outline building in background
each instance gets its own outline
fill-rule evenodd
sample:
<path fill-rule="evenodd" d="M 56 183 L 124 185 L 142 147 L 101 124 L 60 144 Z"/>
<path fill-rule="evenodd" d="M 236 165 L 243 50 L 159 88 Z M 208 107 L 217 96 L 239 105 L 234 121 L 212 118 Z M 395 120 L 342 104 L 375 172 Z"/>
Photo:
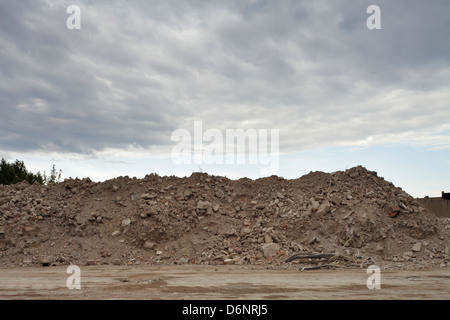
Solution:
<path fill-rule="evenodd" d="M 450 217 L 450 193 L 445 193 L 443 190 L 442 193 L 441 197 L 428 197 L 416 199 L 425 207 L 434 213 L 438 216 L 445 217 Z"/>

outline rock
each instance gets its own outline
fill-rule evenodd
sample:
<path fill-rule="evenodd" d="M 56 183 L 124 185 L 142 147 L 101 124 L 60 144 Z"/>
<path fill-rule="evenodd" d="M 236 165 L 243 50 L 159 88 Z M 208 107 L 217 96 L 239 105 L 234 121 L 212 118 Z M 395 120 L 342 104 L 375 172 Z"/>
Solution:
<path fill-rule="evenodd" d="M 354 179 L 358 177 L 359 176 L 359 172 L 355 170 L 356 171 L 353 171 L 349 174 L 350 178 Z"/>
<path fill-rule="evenodd" d="M 185 189 L 181 186 L 177 188 L 175 199 L 178 201 L 184 200 L 184 193 Z"/>
<path fill-rule="evenodd" d="M 150 207 L 144 214 L 147 216 L 154 216 L 158 215 L 158 209 L 155 207 Z"/>
<path fill-rule="evenodd" d="M 0 206 L 4 204 L 9 202 L 12 198 L 8 196 L 4 197 L 1 197 L 0 200 Z"/>
<path fill-rule="evenodd" d="M 122 226 L 126 227 L 124 226 L 129 226 L 131 223 L 131 219 L 123 219 L 122 222 Z"/>
<path fill-rule="evenodd" d="M 43 256 L 39 257 L 39 263 L 43 266 L 48 266 L 54 262 L 54 257 L 51 255 L 46 255 L 48 256 Z"/>
<path fill-rule="evenodd" d="M 141 198 L 145 200 L 150 200 L 156 198 L 156 195 L 155 194 L 145 193 L 141 195 Z"/>
<path fill-rule="evenodd" d="M 211 204 L 207 201 L 200 201 L 202 200 L 198 201 L 197 205 L 197 209 L 202 210 L 206 210 L 211 207 Z"/>
<path fill-rule="evenodd" d="M 35 228 L 30 226 L 26 226 L 24 229 L 24 230 L 26 233 L 30 233 L 36 230 L 35 229 Z"/>
<path fill-rule="evenodd" d="M 145 241 L 144 246 L 144 248 L 149 249 L 153 249 L 155 247 L 155 243 L 154 243 L 150 241 Z"/>
<path fill-rule="evenodd" d="M 342 198 L 337 195 L 332 195 L 330 198 L 330 199 L 334 205 L 340 205 L 342 202 Z"/>
<path fill-rule="evenodd" d="M 86 224 L 89 220 L 90 217 L 82 215 L 77 215 L 75 219 L 77 223 L 77 224 L 82 225 Z"/>
<path fill-rule="evenodd" d="M 318 238 L 316 236 L 312 235 L 308 240 L 308 244 L 311 245 L 317 242 L 319 242 Z"/>
<path fill-rule="evenodd" d="M 246 235 L 251 233 L 251 229 L 246 227 L 245 227 L 241 229 L 241 235 Z"/>
<path fill-rule="evenodd" d="M 266 205 L 267 204 L 261 203 L 257 203 L 255 206 L 256 209 L 261 210 L 265 209 Z"/>
<path fill-rule="evenodd" d="M 180 258 L 178 262 L 180 263 L 178 264 L 185 264 L 189 263 L 189 260 L 187 258 L 183 257 L 181 258 Z"/>
<path fill-rule="evenodd" d="M 139 195 L 136 193 L 132 194 L 131 195 L 131 200 L 134 201 L 138 198 Z"/>
<path fill-rule="evenodd" d="M 261 250 L 265 258 L 274 256 L 278 253 L 280 249 L 280 245 L 276 243 L 266 243 L 261 246 Z"/>
<path fill-rule="evenodd" d="M 313 198 L 310 199 L 311 207 L 311 212 L 317 212 L 318 209 L 320 205 L 320 203 Z"/>
<path fill-rule="evenodd" d="M 330 202 L 329 204 L 328 200 L 324 200 L 319 206 L 317 210 L 317 214 L 318 216 L 322 216 L 329 212 L 330 210 Z"/>
<path fill-rule="evenodd" d="M 278 198 L 283 199 L 284 199 L 284 195 L 280 192 L 277 192 L 276 195 Z"/>
<path fill-rule="evenodd" d="M 395 205 L 391 205 L 387 204 L 386 206 L 385 204 L 385 210 L 388 215 L 393 218 L 393 217 L 397 216 L 401 209 L 397 206 Z"/>
<path fill-rule="evenodd" d="M 421 246 L 423 245 L 419 242 L 417 243 L 416 243 L 413 245 L 411 250 L 414 252 L 420 252 L 421 250 Z"/>
<path fill-rule="evenodd" d="M 184 191 L 184 199 L 186 199 L 186 200 L 190 198 L 192 195 L 192 191 L 188 189 Z"/>
<path fill-rule="evenodd" d="M 374 250 L 379 253 L 382 253 L 384 251 L 384 247 L 379 243 L 378 242 L 375 246 Z"/>
<path fill-rule="evenodd" d="M 111 236 L 115 237 L 121 234 L 122 233 L 118 230 L 114 230 L 116 231 L 112 232 Z"/>
<path fill-rule="evenodd" d="M 273 239 L 271 235 L 267 234 L 265 234 L 264 237 L 264 242 L 267 243 L 273 243 Z"/>

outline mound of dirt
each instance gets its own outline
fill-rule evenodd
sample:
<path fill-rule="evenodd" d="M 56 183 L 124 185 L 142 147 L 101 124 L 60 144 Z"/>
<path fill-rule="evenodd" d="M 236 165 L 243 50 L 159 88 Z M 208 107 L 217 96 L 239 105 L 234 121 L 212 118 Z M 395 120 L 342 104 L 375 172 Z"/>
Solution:
<path fill-rule="evenodd" d="M 89 179 L 70 179 L 53 186 L 23 183 L 9 186 L 0 186 L 0 266 L 46 265 L 70 265 L 110 264 L 123 265 L 146 264 L 222 264 L 259 265 L 271 268 L 284 268 L 297 267 L 306 260 L 287 259 L 296 255 L 311 253 L 329 256 L 349 257 L 369 259 L 373 263 L 406 268 L 435 268 L 447 265 L 449 260 L 450 236 L 449 219 L 437 217 L 418 203 L 415 199 L 374 172 L 360 166 L 344 171 L 330 173 L 312 172 L 298 179 L 290 180 L 275 176 L 253 180 L 245 178 L 236 181 L 199 172 L 183 178 L 151 174 L 142 179 L 120 177 L 103 182 L 94 182 Z"/>

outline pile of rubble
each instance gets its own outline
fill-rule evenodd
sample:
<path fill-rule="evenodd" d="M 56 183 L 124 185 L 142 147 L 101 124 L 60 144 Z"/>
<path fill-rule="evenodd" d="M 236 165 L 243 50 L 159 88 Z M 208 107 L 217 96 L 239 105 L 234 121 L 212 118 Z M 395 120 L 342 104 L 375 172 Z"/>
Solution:
<path fill-rule="evenodd" d="M 146 264 L 220 264 L 259 265 L 271 268 L 298 268 L 299 264 L 312 263 L 314 259 L 292 259 L 293 255 L 320 254 L 325 257 L 364 257 L 366 261 L 393 267 L 436 268 L 449 265 L 450 229 L 448 218 L 439 218 L 424 208 L 411 196 L 373 172 L 359 166 L 348 170 L 331 173 L 312 172 L 298 179 L 290 180 L 275 176 L 253 180 L 245 178 L 234 180 L 202 173 L 194 173 L 189 177 L 160 176 L 151 174 L 142 179 L 121 177 L 102 182 L 94 182 L 89 179 L 70 179 L 56 185 L 30 185 L 25 182 L 10 186 L 0 186 L 0 266 L 45 265 L 70 265 L 112 264 L 121 265 Z"/>

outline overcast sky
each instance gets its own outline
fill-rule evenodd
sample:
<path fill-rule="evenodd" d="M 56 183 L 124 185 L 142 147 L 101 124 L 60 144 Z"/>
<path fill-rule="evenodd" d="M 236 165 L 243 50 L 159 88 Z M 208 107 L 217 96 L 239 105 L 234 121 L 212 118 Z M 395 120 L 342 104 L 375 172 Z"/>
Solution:
<path fill-rule="evenodd" d="M 373 170 L 417 197 L 450 189 L 450 2 L 446 0 L 357 1 L 345 0 L 321 1 L 209 1 L 113 1 L 109 0 L 75 1 L 0 0 L 0 156 L 9 160 L 22 159 L 30 170 L 49 171 L 53 163 L 63 170 L 63 177 L 89 177 L 99 180 L 122 175 L 142 176 L 154 172 L 164 175 L 187 175 L 199 169 L 236 178 L 242 176 L 258 177 L 258 170 L 246 165 L 224 166 L 174 165 L 169 155 L 176 143 L 170 139 L 174 130 L 184 128 L 193 132 L 193 121 L 202 121 L 203 129 L 256 129 L 279 129 L 280 164 L 276 174 L 289 178 L 296 178 L 312 170 L 335 171 L 359 164 Z M 68 30 L 66 8 L 75 4 L 81 9 L 81 30 Z M 370 15 L 365 11 L 373 3 L 381 8 L 381 30 L 368 30 L 366 23 Z"/>

